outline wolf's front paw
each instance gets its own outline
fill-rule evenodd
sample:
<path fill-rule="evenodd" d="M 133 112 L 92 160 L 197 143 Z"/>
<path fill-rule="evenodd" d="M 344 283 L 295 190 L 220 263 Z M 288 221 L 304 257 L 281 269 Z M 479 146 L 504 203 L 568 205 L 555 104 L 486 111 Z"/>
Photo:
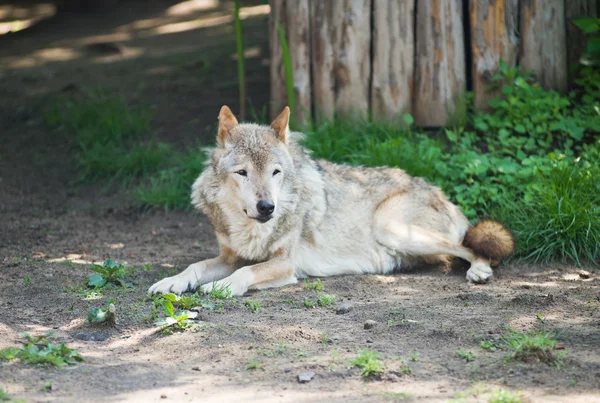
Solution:
<path fill-rule="evenodd" d="M 479 283 L 484 283 L 490 280 L 493 276 L 493 271 L 489 265 L 480 261 L 476 261 L 471 264 L 471 266 L 467 272 L 466 277 L 470 282 Z"/>
<path fill-rule="evenodd" d="M 177 275 L 163 279 L 159 281 L 150 287 L 148 291 L 149 294 L 162 294 L 173 293 L 179 295 L 189 290 L 195 289 L 197 284 L 197 280 L 184 272 Z"/>

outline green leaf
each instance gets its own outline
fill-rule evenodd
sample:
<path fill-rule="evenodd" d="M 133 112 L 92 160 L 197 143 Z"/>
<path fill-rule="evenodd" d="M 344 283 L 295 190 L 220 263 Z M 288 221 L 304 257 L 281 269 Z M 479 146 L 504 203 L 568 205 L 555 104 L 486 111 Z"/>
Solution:
<path fill-rule="evenodd" d="M 99 288 L 103 287 L 106 283 L 107 281 L 104 277 L 104 276 L 98 273 L 97 273 L 90 276 L 88 282 L 88 286 Z"/>
<path fill-rule="evenodd" d="M 172 317 L 174 314 L 174 307 L 171 301 L 164 299 L 161 300 L 161 305 L 162 305 L 165 312 L 168 316 Z"/>
<path fill-rule="evenodd" d="M 586 34 L 596 32 L 600 30 L 600 26 L 598 18 L 590 17 L 580 17 L 572 19 L 572 23 L 579 28 Z"/>
<path fill-rule="evenodd" d="M 595 54 L 599 52 L 600 52 L 600 37 L 596 37 L 594 38 L 590 38 L 587 43 L 586 52 L 591 55 Z"/>
<path fill-rule="evenodd" d="M 103 266 L 109 268 L 113 269 L 118 268 L 119 268 L 120 265 L 115 262 L 115 261 L 111 259 L 108 259 L 104 261 Z"/>
<path fill-rule="evenodd" d="M 414 119 L 411 114 L 406 113 L 408 114 L 404 114 L 403 117 L 404 122 L 409 126 L 412 126 L 414 123 Z"/>
<path fill-rule="evenodd" d="M 99 323 L 104 322 L 107 320 L 107 316 L 108 310 L 101 308 L 92 308 L 88 313 L 88 321 L 91 323 Z"/>
<path fill-rule="evenodd" d="M 162 295 L 162 298 L 172 302 L 178 302 L 180 298 L 178 296 L 173 293 L 169 293 Z"/>
<path fill-rule="evenodd" d="M 456 142 L 458 141 L 458 137 L 457 135 L 454 131 L 450 130 L 446 130 L 445 132 L 447 137 L 450 141 L 455 143 Z"/>

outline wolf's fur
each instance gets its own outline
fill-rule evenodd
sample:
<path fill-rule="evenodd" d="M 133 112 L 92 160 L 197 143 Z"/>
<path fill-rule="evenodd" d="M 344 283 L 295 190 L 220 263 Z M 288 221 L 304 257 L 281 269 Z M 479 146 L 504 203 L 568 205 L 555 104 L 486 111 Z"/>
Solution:
<path fill-rule="evenodd" d="M 440 189 L 399 169 L 354 167 L 313 160 L 299 142 L 301 135 L 288 130 L 289 111 L 287 107 L 271 126 L 239 124 L 229 109 L 224 105 L 219 116 L 218 146 L 214 149 L 205 169 L 192 187 L 192 203 L 208 216 L 215 228 L 221 251 L 220 256 L 193 264 L 180 274 L 161 280 L 149 289 L 150 293 L 184 292 L 202 285 L 205 290 L 211 289 L 213 280 L 230 287 L 234 295 L 242 295 L 249 289 L 260 289 L 294 283 L 301 277 L 365 273 L 390 273 L 395 269 L 420 263 L 443 263 L 452 255 L 472 263 L 466 278 L 473 282 L 487 282 L 492 276 L 491 262 L 500 260 L 511 253 L 514 245 L 510 232 L 498 223 L 485 220 L 472 228 L 460 210 L 447 199 Z M 273 215 L 262 216 L 256 204 L 262 200 L 275 205 Z"/>

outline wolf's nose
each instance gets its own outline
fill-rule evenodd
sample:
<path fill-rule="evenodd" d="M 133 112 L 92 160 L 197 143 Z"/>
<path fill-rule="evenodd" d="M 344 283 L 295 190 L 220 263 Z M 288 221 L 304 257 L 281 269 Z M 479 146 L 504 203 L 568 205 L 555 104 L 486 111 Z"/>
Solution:
<path fill-rule="evenodd" d="M 263 200 L 260 200 L 257 204 L 257 210 L 261 216 L 267 216 L 273 213 L 275 206 L 272 202 Z"/>

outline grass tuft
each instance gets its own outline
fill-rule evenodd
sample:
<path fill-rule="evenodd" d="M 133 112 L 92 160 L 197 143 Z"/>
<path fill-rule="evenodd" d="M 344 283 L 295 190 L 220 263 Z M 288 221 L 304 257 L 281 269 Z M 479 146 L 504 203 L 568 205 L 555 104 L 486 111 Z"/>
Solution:
<path fill-rule="evenodd" d="M 507 348 L 512 349 L 512 354 L 507 356 L 507 360 L 517 360 L 526 362 L 539 361 L 558 366 L 561 366 L 565 353 L 555 353 L 555 348 L 557 345 L 554 334 L 544 329 L 537 331 L 533 331 L 526 333 L 507 327 L 502 339 Z"/>
<path fill-rule="evenodd" d="M 380 353 L 375 352 L 367 350 L 361 350 L 359 354 L 351 361 L 351 366 L 360 368 L 362 377 L 368 377 L 381 375 L 383 372 L 383 363 L 379 359 Z"/>

